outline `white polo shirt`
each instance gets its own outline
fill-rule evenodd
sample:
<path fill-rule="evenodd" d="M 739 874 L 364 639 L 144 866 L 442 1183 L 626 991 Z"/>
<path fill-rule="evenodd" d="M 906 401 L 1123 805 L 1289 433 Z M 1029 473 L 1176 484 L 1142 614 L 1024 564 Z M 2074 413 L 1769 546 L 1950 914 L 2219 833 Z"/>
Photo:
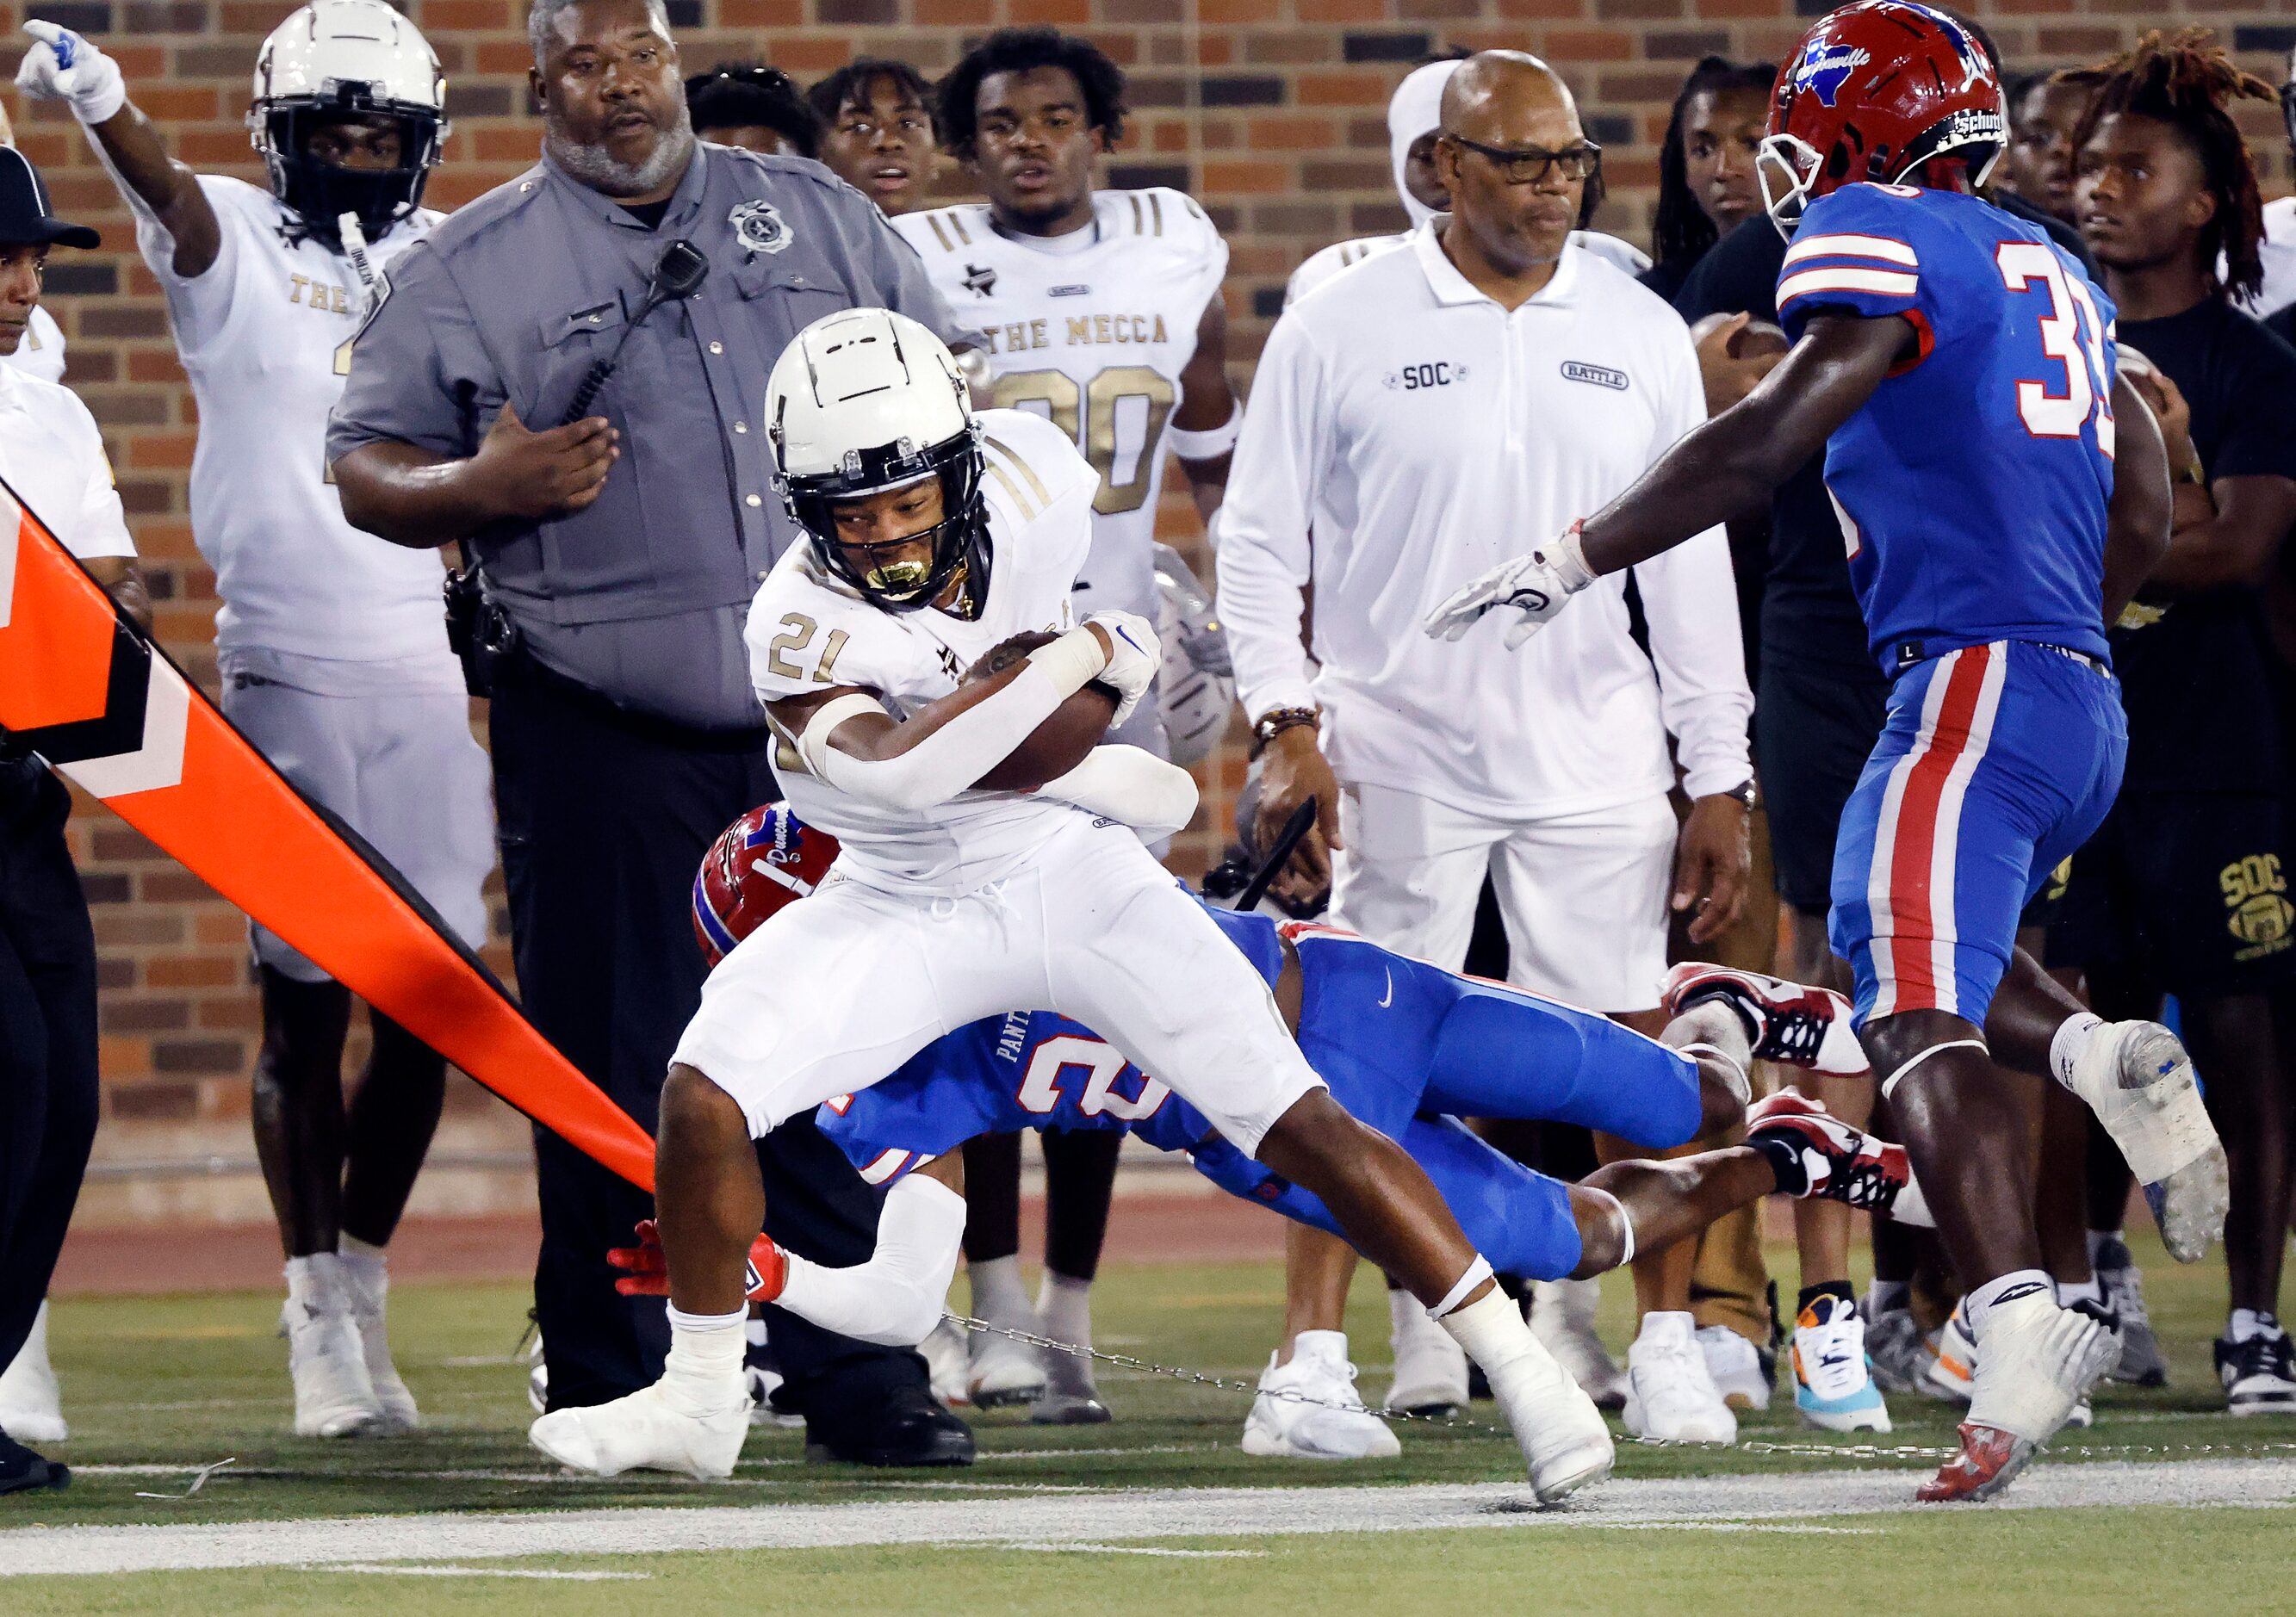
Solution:
<path fill-rule="evenodd" d="M 0 476 L 20 501 L 75 556 L 84 559 L 135 554 L 97 425 L 85 404 L 67 388 L 0 364 Z"/>
<path fill-rule="evenodd" d="M 1702 385 L 1685 324 L 1665 303 L 1612 265 L 1568 246 L 1549 286 L 1512 314 L 1475 289 L 1444 256 L 1432 220 L 1406 247 L 1355 263 L 1300 300 L 1275 326 L 1259 365 L 1219 521 L 1219 598 L 1246 713 L 1320 704 L 1324 750 L 1342 781 L 1385 786 L 1503 820 L 1596 811 L 1664 794 L 1672 783 L 1666 734 L 1673 731 L 1693 796 L 1730 788 L 1748 780 L 1748 691 L 1726 536 L 1718 527 L 1637 568 L 1657 669 L 1629 636 L 1622 574 L 1601 580 L 1517 652 L 1504 648 L 1505 614 L 1494 614 L 1455 645 L 1430 639 L 1420 627 L 1425 612 L 1472 577 L 1603 508 L 1704 414 Z M 1312 664 L 1301 643 L 1302 587 L 1313 580 Z"/>

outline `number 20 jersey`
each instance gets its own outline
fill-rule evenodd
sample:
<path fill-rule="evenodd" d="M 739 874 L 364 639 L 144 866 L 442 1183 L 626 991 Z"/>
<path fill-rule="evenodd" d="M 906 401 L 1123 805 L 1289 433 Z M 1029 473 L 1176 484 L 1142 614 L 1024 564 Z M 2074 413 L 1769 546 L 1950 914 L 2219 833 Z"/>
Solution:
<path fill-rule="evenodd" d="M 1091 226 L 1061 238 L 1013 237 L 998 232 L 985 203 L 904 215 L 892 224 L 922 257 L 931 281 L 963 322 L 987 331 L 996 405 L 1045 414 L 1073 441 L 1101 476 L 1089 559 L 1077 583 L 1079 613 L 1113 607 L 1154 618 L 1157 600 L 1152 543 L 1166 457 L 1163 437 L 1179 396 L 1179 375 L 1195 351 L 1198 323 L 1226 274 L 1227 246 L 1195 202 L 1177 190 L 1153 189 L 1095 192 Z"/>
<path fill-rule="evenodd" d="M 2006 640 L 2056 644 L 2107 659 L 2101 592 L 2107 505 L 2112 484 L 2113 305 L 2042 231 L 1972 196 L 1909 186 L 1849 184 L 1809 205 L 1787 252 L 1776 290 L 1781 324 L 1797 340 L 1814 314 L 1900 315 L 1914 327 L 1919 347 L 1828 441 L 1824 478 L 1840 516 L 1871 650 L 1885 672 L 1962 647 Z"/>

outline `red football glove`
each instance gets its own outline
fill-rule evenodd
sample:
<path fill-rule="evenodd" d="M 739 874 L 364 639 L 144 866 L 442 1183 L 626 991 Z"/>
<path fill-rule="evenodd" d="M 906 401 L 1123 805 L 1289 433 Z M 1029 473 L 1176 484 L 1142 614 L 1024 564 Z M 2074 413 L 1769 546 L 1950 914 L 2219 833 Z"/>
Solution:
<path fill-rule="evenodd" d="M 650 1219 L 639 1221 L 636 1230 L 637 1246 L 610 1249 L 607 1254 L 611 1265 L 626 1272 L 626 1277 L 616 1279 L 615 1289 L 623 1295 L 668 1296 L 669 1282 L 665 1254 L 660 1244 L 657 1221 Z M 786 1278 L 786 1256 L 770 1237 L 761 1234 L 750 1249 L 745 1294 L 751 1302 L 772 1303 L 781 1295 Z"/>

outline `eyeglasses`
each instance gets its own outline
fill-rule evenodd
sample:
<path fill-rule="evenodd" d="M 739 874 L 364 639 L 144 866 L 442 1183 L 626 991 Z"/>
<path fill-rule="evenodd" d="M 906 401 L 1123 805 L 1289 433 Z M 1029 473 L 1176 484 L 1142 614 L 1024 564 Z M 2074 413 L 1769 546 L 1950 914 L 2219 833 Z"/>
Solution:
<path fill-rule="evenodd" d="M 1552 170 L 1559 169 L 1566 182 L 1584 182 L 1598 171 L 1603 148 L 1590 140 L 1556 151 L 1537 147 L 1511 149 L 1491 146 L 1446 132 L 1442 137 L 1482 156 L 1500 170 L 1503 179 L 1509 184 L 1538 184 L 1543 183 Z"/>

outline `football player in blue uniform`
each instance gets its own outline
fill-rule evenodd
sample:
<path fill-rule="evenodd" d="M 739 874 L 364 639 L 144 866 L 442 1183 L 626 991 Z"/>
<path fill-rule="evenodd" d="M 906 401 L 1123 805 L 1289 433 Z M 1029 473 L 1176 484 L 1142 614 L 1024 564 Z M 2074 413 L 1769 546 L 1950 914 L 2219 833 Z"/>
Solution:
<path fill-rule="evenodd" d="M 2166 548 L 2171 502 L 2163 439 L 2143 400 L 2115 373 L 2112 304 L 2046 234 L 1973 194 L 2005 144 L 2001 89 L 1990 60 L 1956 20 L 1906 0 L 1860 0 L 1820 20 L 1781 67 L 1759 167 L 1770 216 L 1790 238 L 1775 299 L 1793 350 L 1748 399 L 1686 436 L 1634 488 L 1544 547 L 1483 576 L 1429 617 L 1428 631 L 1443 638 L 1501 632 L 1518 644 L 1588 584 L 1767 502 L 1775 485 L 1821 447 L 1874 656 L 1892 682 L 1887 723 L 1844 816 L 1832 880 L 1831 943 L 1855 968 L 1859 1029 L 1964 1284 L 1982 1357 L 1961 1452 L 1922 1493 L 1923 1499 L 1988 1498 L 2054 1433 L 2119 1350 L 2108 1321 L 2057 1306 L 2033 1230 L 2025 1083 L 1994 1065 L 1985 1030 L 2023 903 L 2098 825 L 2119 788 L 2126 734 L 2104 633 Z M 2095 1108 L 2145 1184 L 2172 1252 L 2196 1260 L 2224 1221 L 2225 1162 L 2179 1045 L 2158 1025 L 2074 1016 L 2053 1033 L 2045 1063 L 1995 1045 L 2030 1071 L 2047 1070 Z"/>
<path fill-rule="evenodd" d="M 1664 993 L 1671 1021 L 1660 1041 L 1557 1001 L 1410 960 L 1336 928 L 1206 907 L 1228 941 L 1260 971 L 1304 1054 L 1346 1111 L 1404 1145 L 1496 1269 L 1532 1278 L 1591 1278 L 1773 1191 L 1921 1215 L 1901 1149 L 1848 1127 L 1791 1089 L 1746 1111 L 1746 1062 L 1757 1058 L 1840 1073 L 1866 1070 L 1841 996 L 1716 967 L 1677 967 Z M 1221 1139 L 1202 1115 L 1083 1025 L 1053 1012 L 1018 1011 L 964 1026 L 918 1053 L 882 1082 L 823 1107 L 819 1123 L 870 1182 L 890 1187 L 871 1262 L 832 1270 L 783 1253 L 765 1236 L 753 1250 L 751 1297 L 863 1339 L 906 1345 L 921 1341 L 940 1319 L 964 1224 L 961 1144 L 982 1134 L 1049 1128 L 1127 1131 L 1160 1149 L 1180 1152 L 1223 1189 L 1336 1235 L 1345 1232 L 1316 1197 Z M 706 859 L 695 887 L 695 926 L 712 960 L 824 877 L 837 844 L 776 803 L 736 821 Z M 1578 1123 L 1661 1150 L 1730 1126 L 1744 1112 L 1748 1144 L 1667 1161 L 1614 1162 L 1572 1186 L 1516 1164 L 1465 1130 L 1456 1115 Z M 643 1227 L 641 1245 L 615 1254 L 635 1294 L 660 1285 L 660 1254 Z M 1359 1403 L 1330 1418 L 1370 1423 Z M 1336 1318 L 1303 1329 L 1340 1330 Z"/>

